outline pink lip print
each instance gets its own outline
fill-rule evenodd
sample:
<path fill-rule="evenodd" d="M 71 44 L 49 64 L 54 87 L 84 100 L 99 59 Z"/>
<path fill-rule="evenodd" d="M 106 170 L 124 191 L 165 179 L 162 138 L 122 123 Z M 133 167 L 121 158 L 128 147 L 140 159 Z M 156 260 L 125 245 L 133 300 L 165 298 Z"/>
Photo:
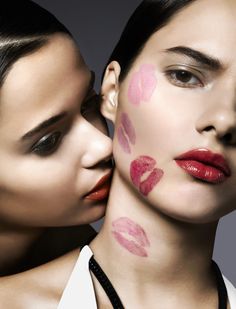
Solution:
<path fill-rule="evenodd" d="M 126 153 L 131 153 L 130 143 L 133 145 L 135 145 L 136 139 L 136 135 L 135 130 L 130 119 L 129 118 L 128 114 L 124 113 L 122 113 L 121 116 L 121 124 L 118 128 L 117 132 L 118 140 L 121 146 Z"/>
<path fill-rule="evenodd" d="M 153 65 L 147 64 L 143 64 L 145 65 L 142 65 L 139 71 L 135 73 L 134 74 L 129 85 L 128 92 L 128 96 L 131 103 L 137 106 L 140 105 L 141 101 L 149 101 L 156 87 L 157 83 L 157 79 L 155 75 L 155 68 Z"/>
<path fill-rule="evenodd" d="M 117 241 L 122 247 L 126 249 L 131 253 L 138 256 L 143 257 L 147 257 L 148 255 L 147 250 L 146 252 L 146 247 L 150 247 L 150 243 L 147 237 L 145 232 L 140 225 L 137 224 L 130 219 L 126 217 L 121 217 L 113 222 L 112 225 L 113 229 L 112 233 Z"/>
<path fill-rule="evenodd" d="M 161 179 L 164 173 L 161 169 L 155 168 L 156 164 L 156 161 L 152 158 L 148 156 L 140 156 L 139 158 L 131 162 L 130 171 L 130 173 L 131 179 L 133 183 L 139 190 L 144 196 L 147 196 L 153 189 Z M 141 181 L 142 176 L 147 172 L 151 172 L 145 180 Z"/>

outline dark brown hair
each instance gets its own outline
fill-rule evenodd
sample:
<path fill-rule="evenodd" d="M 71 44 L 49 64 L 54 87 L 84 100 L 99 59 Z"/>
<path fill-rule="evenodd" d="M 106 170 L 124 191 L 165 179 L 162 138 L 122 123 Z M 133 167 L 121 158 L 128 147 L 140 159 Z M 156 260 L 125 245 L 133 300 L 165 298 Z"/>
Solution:
<path fill-rule="evenodd" d="M 166 25 L 175 14 L 177 14 L 180 10 L 194 2 L 196 0 L 146 0 L 141 2 L 128 21 L 119 41 L 111 55 L 108 62 L 109 63 L 114 60 L 118 61 L 121 67 L 120 80 L 124 79 L 126 75 L 132 64 L 143 48 L 145 44 L 152 34 L 158 30 Z"/>
<path fill-rule="evenodd" d="M 55 16 L 32 1 L 28 0 L 21 0 L 17 1 L 13 0 L 8 0 L 4 1 L 1 1 L 0 10 L 0 84 L 1 86 L 7 74 L 14 63 L 20 58 L 40 48 L 47 43 L 49 36 L 58 33 L 63 33 L 71 37 L 70 32 L 57 20 Z"/>

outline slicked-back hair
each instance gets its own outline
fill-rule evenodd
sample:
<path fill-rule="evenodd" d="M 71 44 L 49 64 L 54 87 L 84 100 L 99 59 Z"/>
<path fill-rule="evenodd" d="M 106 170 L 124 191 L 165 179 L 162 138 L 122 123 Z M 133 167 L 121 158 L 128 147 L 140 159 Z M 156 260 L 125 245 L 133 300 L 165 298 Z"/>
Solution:
<path fill-rule="evenodd" d="M 65 26 L 58 21 L 55 16 L 32 1 L 28 0 L 2 0 L 0 6 L 0 86 L 2 85 L 7 74 L 15 62 L 22 57 L 39 49 L 47 43 L 50 36 L 58 33 L 62 33 L 72 37 L 72 36 Z"/>
<path fill-rule="evenodd" d="M 137 56 L 139 55 L 151 35 L 163 27 L 182 9 L 191 4 L 197 0 L 146 0 L 141 2 L 128 21 L 122 33 L 119 41 L 111 55 L 107 64 L 114 60 L 118 61 L 121 67 L 120 82 L 124 79 Z"/>

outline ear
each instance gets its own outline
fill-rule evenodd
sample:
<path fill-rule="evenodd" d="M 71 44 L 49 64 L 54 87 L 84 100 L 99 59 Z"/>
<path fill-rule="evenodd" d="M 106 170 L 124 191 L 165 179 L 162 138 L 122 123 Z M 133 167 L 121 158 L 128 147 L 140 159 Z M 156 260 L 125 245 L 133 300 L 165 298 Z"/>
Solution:
<path fill-rule="evenodd" d="M 107 67 L 105 73 L 101 89 L 101 95 L 102 99 L 101 106 L 101 112 L 103 116 L 115 123 L 117 109 L 118 103 L 119 83 L 119 79 L 120 71 L 121 71 L 119 63 L 115 61 L 112 61 Z"/>

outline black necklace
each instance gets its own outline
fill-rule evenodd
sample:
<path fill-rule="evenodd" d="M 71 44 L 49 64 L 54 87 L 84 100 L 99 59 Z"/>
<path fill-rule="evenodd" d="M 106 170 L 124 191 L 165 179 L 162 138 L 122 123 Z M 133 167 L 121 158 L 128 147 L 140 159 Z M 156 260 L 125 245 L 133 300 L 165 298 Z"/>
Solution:
<path fill-rule="evenodd" d="M 118 295 L 109 279 L 100 266 L 94 258 L 93 255 L 89 261 L 89 268 L 93 273 L 103 288 L 107 295 L 114 309 L 125 309 Z M 227 292 L 225 284 L 220 270 L 217 264 L 213 261 L 212 262 L 212 266 L 215 276 L 217 285 L 218 295 L 218 309 L 227 309 Z"/>
<path fill-rule="evenodd" d="M 89 261 L 89 268 L 93 273 L 103 288 L 107 295 L 114 309 L 124 309 L 124 307 L 118 295 L 110 281 L 100 266 L 96 261 L 93 256 L 92 256 Z"/>

